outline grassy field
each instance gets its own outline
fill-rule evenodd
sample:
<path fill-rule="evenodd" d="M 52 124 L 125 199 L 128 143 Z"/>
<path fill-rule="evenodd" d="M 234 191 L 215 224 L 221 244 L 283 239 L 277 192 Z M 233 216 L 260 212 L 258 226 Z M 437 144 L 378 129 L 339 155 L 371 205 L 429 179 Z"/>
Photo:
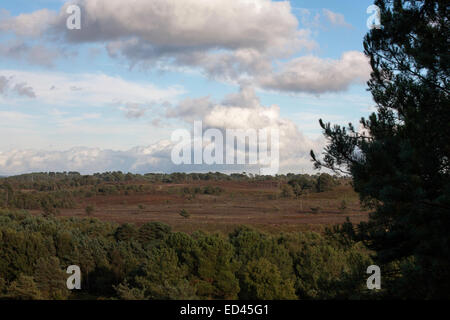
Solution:
<path fill-rule="evenodd" d="M 109 195 L 94 195 L 90 197 L 81 197 L 75 201 L 75 207 L 70 209 L 61 209 L 59 213 L 60 217 L 78 217 L 87 216 L 86 207 L 91 207 L 95 210 L 88 215 L 107 221 L 112 221 L 120 223 L 132 223 L 139 225 L 151 221 L 163 222 L 171 226 L 173 230 L 190 233 L 197 230 L 228 233 L 239 225 L 246 225 L 251 226 L 259 230 L 273 233 L 282 232 L 311 230 L 322 231 L 326 226 L 344 222 L 347 216 L 353 223 L 367 220 L 369 214 L 361 209 L 357 195 L 348 183 L 344 183 L 337 186 L 331 191 L 307 194 L 299 198 L 281 198 L 279 183 L 272 181 L 196 181 L 182 184 L 168 183 L 154 183 L 143 186 L 143 191 L 138 193 Z M 185 189 L 203 188 L 221 189 L 220 194 L 198 194 L 186 193 Z M 180 213 L 183 209 L 189 214 L 188 218 L 181 216 Z M 34 214 L 42 214 L 41 210 L 30 210 Z"/>

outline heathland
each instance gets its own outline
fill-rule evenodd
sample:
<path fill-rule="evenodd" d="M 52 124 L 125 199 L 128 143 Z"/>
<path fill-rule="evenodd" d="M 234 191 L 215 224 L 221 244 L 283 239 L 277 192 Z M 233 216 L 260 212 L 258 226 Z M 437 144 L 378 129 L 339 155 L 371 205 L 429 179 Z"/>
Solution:
<path fill-rule="evenodd" d="M 303 299 L 369 297 L 372 293 L 365 287 L 366 269 L 372 262 L 370 252 L 360 243 L 352 240 L 343 231 L 348 222 L 346 217 L 356 223 L 368 219 L 367 212 L 363 211 L 348 179 L 325 174 L 307 175 L 254 176 L 245 174 L 226 175 L 219 173 L 191 174 L 153 174 L 139 175 L 111 172 L 86 176 L 72 172 L 68 173 L 36 173 L 0 179 L 0 232 L 0 297 L 8 299 L 94 299 L 98 298 L 119 299 Z M 82 290 L 73 292 L 67 291 L 65 269 L 70 265 L 80 265 L 82 276 Z"/>

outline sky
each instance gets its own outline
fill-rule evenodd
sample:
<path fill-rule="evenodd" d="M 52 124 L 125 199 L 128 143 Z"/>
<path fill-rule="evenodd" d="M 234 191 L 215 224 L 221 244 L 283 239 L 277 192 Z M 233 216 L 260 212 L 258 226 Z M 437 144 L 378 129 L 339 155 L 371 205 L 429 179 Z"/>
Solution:
<path fill-rule="evenodd" d="M 253 167 L 225 165 L 176 165 L 171 161 L 172 133 L 181 127 L 191 131 L 194 121 L 202 121 L 204 129 L 277 128 L 280 133 L 280 173 L 295 172 L 314 172 L 308 151 L 321 152 L 326 142 L 322 135 L 318 120 L 344 125 L 351 122 L 357 125 L 360 118 L 369 114 L 374 104 L 366 84 L 370 74 L 370 66 L 363 52 L 363 37 L 369 31 L 366 22 L 370 15 L 365 11 L 374 1 L 358 0 L 275 1 L 267 0 L 73 0 L 17 0 L 0 2 L 0 176 L 40 171 L 78 171 L 85 174 L 104 171 L 145 172 L 208 171 L 236 172 L 253 171 Z M 74 4 L 80 7 L 81 29 L 69 29 L 67 8 Z"/>

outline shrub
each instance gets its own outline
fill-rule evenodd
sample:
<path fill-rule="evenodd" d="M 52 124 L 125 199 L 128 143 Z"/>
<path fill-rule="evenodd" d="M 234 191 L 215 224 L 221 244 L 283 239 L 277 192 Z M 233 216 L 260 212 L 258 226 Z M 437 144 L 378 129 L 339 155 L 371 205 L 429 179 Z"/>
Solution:
<path fill-rule="evenodd" d="M 333 176 L 330 175 L 325 173 L 323 173 L 317 178 L 316 185 L 316 191 L 319 192 L 323 192 L 332 190 L 335 187 L 336 183 L 333 177 Z"/>
<path fill-rule="evenodd" d="M 179 214 L 183 217 L 187 219 L 188 217 L 189 219 L 190 215 L 187 211 L 188 210 L 182 209 Z"/>
<path fill-rule="evenodd" d="M 115 233 L 114 236 L 116 240 L 121 241 L 129 241 L 137 238 L 138 232 L 137 228 L 132 224 L 127 224 L 129 223 L 121 225 L 117 228 Z"/>
<path fill-rule="evenodd" d="M 311 207 L 311 210 L 313 214 L 317 214 L 321 212 L 321 207 L 319 206 L 315 207 Z"/>
<path fill-rule="evenodd" d="M 281 188 L 281 197 L 286 198 L 290 198 L 294 197 L 294 192 L 291 186 L 287 184 L 284 184 Z"/>

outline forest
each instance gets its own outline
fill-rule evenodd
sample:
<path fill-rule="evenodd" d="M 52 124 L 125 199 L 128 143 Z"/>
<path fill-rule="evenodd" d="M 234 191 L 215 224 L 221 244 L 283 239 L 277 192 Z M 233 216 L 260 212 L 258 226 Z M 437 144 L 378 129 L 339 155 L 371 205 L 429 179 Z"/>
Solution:
<path fill-rule="evenodd" d="M 352 241 L 338 228 L 330 229 L 322 234 L 311 232 L 270 235 L 243 226 L 226 235 L 197 232 L 190 235 L 180 232 L 173 232 L 169 226 L 158 222 L 146 223 L 139 227 L 132 224 L 119 225 L 100 221 L 94 218 L 74 218 L 36 217 L 22 211 L 2 210 L 0 216 L 0 242 L 2 246 L 0 253 L 0 298 L 5 299 L 242 299 L 339 299 L 371 297 L 375 295 L 366 288 L 366 267 L 372 263 L 370 252 L 360 243 Z M 70 265 L 79 265 L 82 272 L 82 290 L 69 291 L 66 286 L 67 275 L 64 270 Z"/>

